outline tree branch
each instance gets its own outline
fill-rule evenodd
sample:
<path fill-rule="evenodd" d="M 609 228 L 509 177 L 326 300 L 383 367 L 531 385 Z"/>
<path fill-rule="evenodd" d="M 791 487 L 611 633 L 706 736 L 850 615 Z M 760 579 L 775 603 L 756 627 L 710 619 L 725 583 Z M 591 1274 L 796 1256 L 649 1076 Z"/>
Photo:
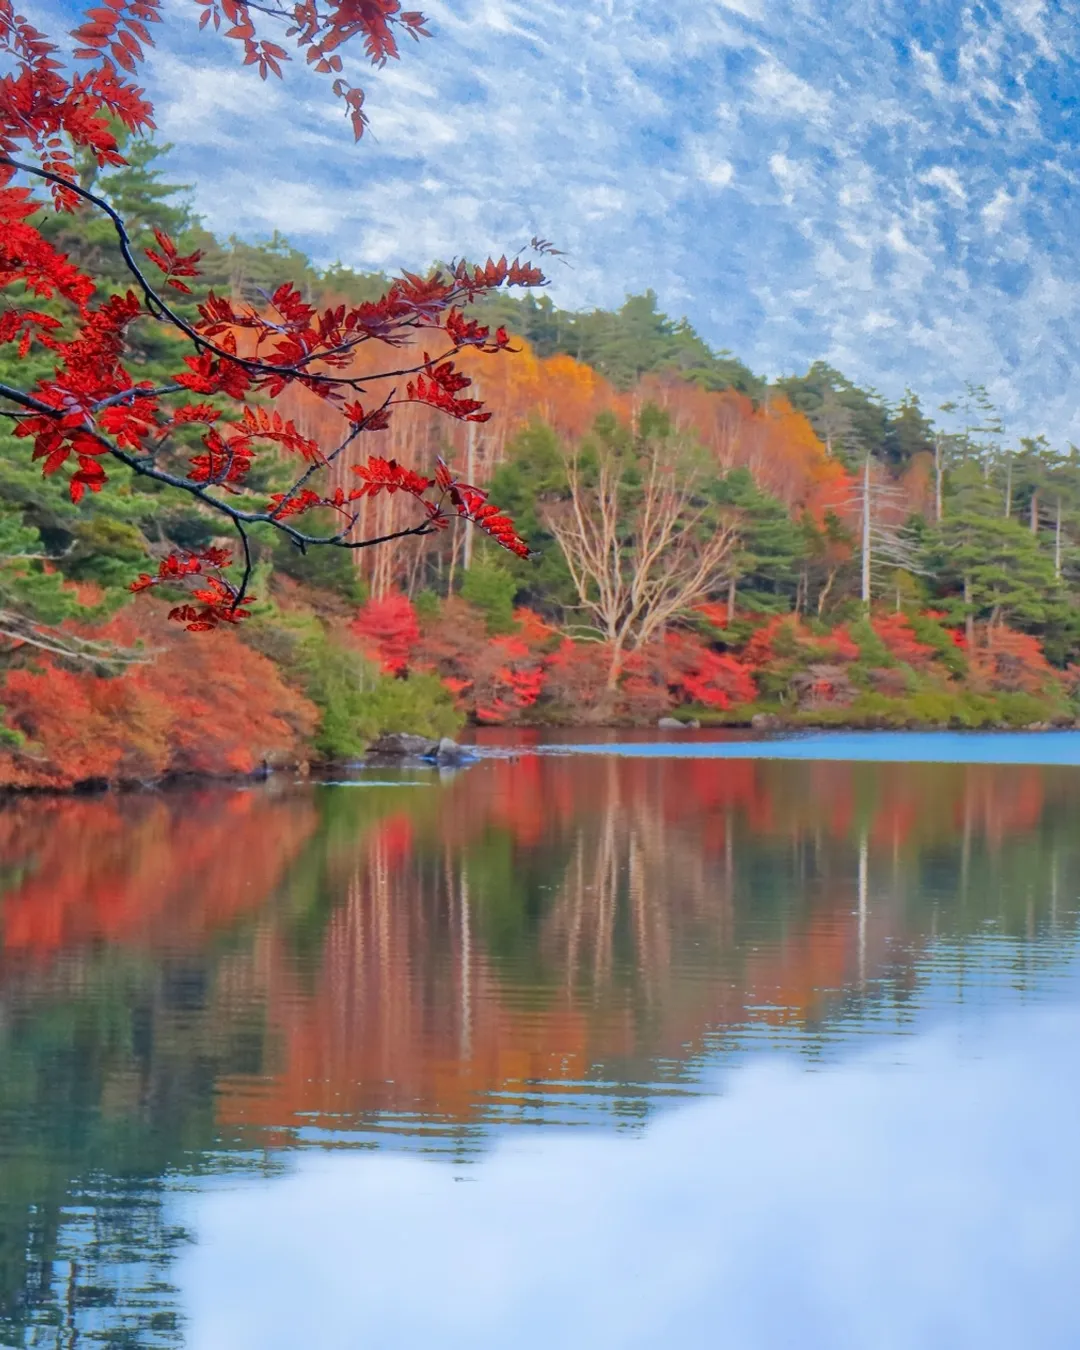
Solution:
<path fill-rule="evenodd" d="M 115 229 L 124 261 L 143 293 L 145 302 L 152 316 L 171 324 L 185 335 L 198 348 L 259 375 L 291 377 L 336 388 L 347 388 L 357 393 L 364 393 L 367 383 L 418 374 L 461 353 L 466 347 L 456 344 L 433 361 L 359 377 L 332 376 L 306 369 L 311 363 L 345 355 L 373 337 L 367 332 L 335 348 L 313 352 L 290 365 L 243 357 L 228 351 L 202 335 L 171 307 L 150 283 L 134 256 L 132 242 L 123 219 L 106 199 L 57 173 L 14 159 L 7 155 L 0 155 L 0 163 L 57 185 L 88 202 L 107 215 Z M 449 305 L 464 297 L 464 291 L 450 293 L 445 301 Z M 422 325 L 414 321 L 402 321 L 401 327 Z"/>

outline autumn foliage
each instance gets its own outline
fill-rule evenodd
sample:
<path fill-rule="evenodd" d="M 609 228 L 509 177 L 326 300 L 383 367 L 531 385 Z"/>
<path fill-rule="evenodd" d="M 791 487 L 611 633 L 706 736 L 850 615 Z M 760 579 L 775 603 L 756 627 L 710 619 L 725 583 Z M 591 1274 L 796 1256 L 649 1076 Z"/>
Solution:
<path fill-rule="evenodd" d="M 102 169 L 126 164 L 111 125 L 136 133 L 151 130 L 153 109 L 132 78 L 163 16 L 158 0 L 104 0 L 75 32 L 77 72 L 68 75 L 55 45 L 14 10 L 12 0 L 0 0 L 0 49 L 14 69 L 0 80 L 0 286 L 22 296 L 66 303 L 66 321 L 22 303 L 0 314 L 0 342 L 16 343 L 21 358 L 40 348 L 54 357 L 54 372 L 26 387 L 0 386 L 3 408 L 45 475 L 66 474 L 72 502 L 106 489 L 114 463 L 193 498 L 237 536 L 239 578 L 230 575 L 235 555 L 224 547 L 171 555 L 133 583 L 136 590 L 191 581 L 192 602 L 172 606 L 168 616 L 196 632 L 239 621 L 248 613 L 252 526 L 279 531 L 298 547 L 365 548 L 387 540 L 360 534 L 363 502 L 383 494 L 409 497 L 417 513 L 413 521 L 390 532 L 393 539 L 425 536 L 464 519 L 512 553 L 527 556 L 528 546 L 483 490 L 457 477 L 442 463 L 429 475 L 377 454 L 352 463 L 349 483 L 326 486 L 327 470 L 360 436 L 387 429 L 399 408 L 415 404 L 468 424 L 491 417 L 468 391 L 473 381 L 451 359 L 468 350 L 494 356 L 509 348 L 508 334 L 465 317 L 464 307 L 503 286 L 535 287 L 545 281 L 539 269 L 518 257 L 472 265 L 463 261 L 424 277 L 406 272 L 376 301 L 318 308 L 286 281 L 259 308 L 210 291 L 189 320 L 175 308 L 173 296 L 191 295 L 202 252 L 183 253 L 162 229 L 138 258 L 123 220 L 106 200 L 82 185 L 75 165 L 82 154 Z M 376 65 L 398 55 L 396 30 L 418 37 L 424 33 L 422 14 L 401 10 L 396 0 L 359 5 L 303 3 L 288 11 L 257 11 L 285 21 L 284 37 L 316 70 L 331 76 L 359 137 L 365 121 L 361 92 L 344 82 L 339 47 L 357 39 Z M 33 220 L 48 200 L 58 213 L 89 206 L 109 217 L 131 278 L 128 291 L 99 298 L 94 277 L 76 267 L 48 241 Z M 288 51 L 257 33 L 253 7 L 236 0 L 208 0 L 201 20 L 242 43 L 245 64 L 280 77 Z M 189 351 L 163 384 L 141 379 L 129 356 L 128 331 L 148 319 L 187 343 Z M 335 445 L 323 445 L 302 434 L 291 419 L 265 406 L 296 386 L 339 411 L 344 431 Z M 265 494 L 248 485 L 253 465 L 268 453 L 296 461 L 295 480 L 285 492 Z M 349 369 L 364 346 L 382 349 L 385 363 L 360 381 Z M 319 510 L 334 520 L 329 534 L 303 529 L 297 520 Z M 194 452 L 181 433 L 195 429 L 201 446 Z"/>
<path fill-rule="evenodd" d="M 20 736 L 23 744 L 6 750 L 0 745 L 0 781 L 12 786 L 65 788 L 84 781 L 154 781 L 166 775 L 251 773 L 265 764 L 281 766 L 306 760 L 317 711 L 303 696 L 285 684 L 275 664 L 243 644 L 233 633 L 220 633 L 211 645 L 182 630 L 163 630 L 158 612 L 122 615 L 102 630 L 102 636 L 127 644 L 140 643 L 157 658 L 132 668 L 121 678 L 75 671 L 48 657 L 8 672 L 2 689 L 6 726 Z"/>
<path fill-rule="evenodd" d="M 406 273 L 363 300 L 326 282 L 278 280 L 262 289 L 205 280 L 216 242 L 147 224 L 138 247 L 92 170 L 129 170 L 127 135 L 152 129 L 153 110 L 133 78 L 166 12 L 156 0 L 106 0 L 79 24 L 71 71 L 53 43 L 0 0 L 0 241 L 0 342 L 11 357 L 0 393 L 8 459 L 34 488 L 61 500 L 70 547 L 37 544 L 37 510 L 25 494 L 1 523 L 0 569 L 50 593 L 56 620 L 20 611 L 0 575 L 0 626 L 7 660 L 0 692 L 0 781 L 22 787 L 142 779 L 193 772 L 249 772 L 262 764 L 359 753 L 361 705 L 377 684 L 394 717 L 421 688 L 445 717 L 487 726 L 557 723 L 650 723 L 669 713 L 742 723 L 761 713 L 797 723 L 1015 725 L 1071 719 L 1079 686 L 1061 575 L 1069 560 L 1058 544 L 1056 592 L 1042 576 L 1044 622 L 1026 597 L 1043 546 L 1036 499 L 1011 571 L 984 564 L 955 511 L 970 577 L 948 575 L 951 553 L 930 557 L 931 463 L 922 449 L 893 474 L 879 454 L 870 477 L 888 496 L 874 529 L 894 530 L 922 511 L 931 566 L 946 580 L 873 572 L 871 594 L 859 595 L 860 473 L 836 449 L 806 388 L 727 383 L 714 352 L 704 379 L 682 360 L 659 359 L 620 377 L 610 360 L 638 329 L 617 332 L 607 350 L 557 339 L 606 321 L 496 294 L 546 281 L 522 255 Z M 287 14 L 233 0 L 200 0 L 202 27 L 225 37 L 264 80 L 299 58 L 325 76 L 360 134 L 362 94 L 343 81 L 342 49 L 352 41 L 376 64 L 399 56 L 398 38 L 424 36 L 423 18 L 391 1 L 294 6 Z M 71 618 L 84 538 L 121 540 L 124 570 L 96 617 Z M 64 254 L 55 241 L 92 219 L 111 228 L 125 267 L 120 287 Z M 127 506 L 141 488 L 137 527 L 98 514 L 101 501 Z M 482 597 L 485 568 L 503 589 L 494 614 Z M 158 345 L 152 381 L 139 352 L 148 332 Z M 534 321 L 535 345 L 518 337 L 509 314 Z M 161 523 L 178 501 L 185 516 L 171 533 Z M 686 332 L 649 310 L 655 330 Z M 558 252 L 534 238 L 532 254 Z"/>

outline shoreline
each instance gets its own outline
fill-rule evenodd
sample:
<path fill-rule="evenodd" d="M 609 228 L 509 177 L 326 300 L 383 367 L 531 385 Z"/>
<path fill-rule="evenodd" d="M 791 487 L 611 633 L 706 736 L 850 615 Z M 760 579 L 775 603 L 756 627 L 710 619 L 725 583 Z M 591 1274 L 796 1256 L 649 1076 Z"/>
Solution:
<path fill-rule="evenodd" d="M 653 724 L 524 723 L 513 727 L 469 727 L 469 731 L 535 732 L 670 732 L 676 745 L 694 733 L 750 732 L 762 742 L 810 733 L 888 733 L 894 735 L 929 733 L 1008 735 L 1033 735 L 1080 731 L 1080 719 L 1062 719 L 1018 725 L 1003 722 L 975 727 L 946 723 L 893 723 L 877 720 L 826 721 L 772 716 L 767 724 L 759 720 L 701 721 L 689 717 L 672 718 L 664 728 Z M 316 783 L 360 770 L 372 768 L 440 768 L 436 762 L 402 756 L 398 761 L 375 755 L 368 759 L 341 761 L 306 761 L 262 767 L 250 773 L 231 771 L 169 773 L 157 779 L 120 778 L 116 779 L 90 778 L 66 785 L 47 784 L 12 784 L 0 782 L 0 809 L 6 801 L 30 797 L 81 797 L 159 795 L 194 787 L 229 786 L 243 787 L 284 778 L 287 774 L 302 782 Z M 468 755 L 453 768 L 464 768 L 483 756 Z M 483 742 L 470 741 L 461 743 L 462 750 L 483 749 Z"/>

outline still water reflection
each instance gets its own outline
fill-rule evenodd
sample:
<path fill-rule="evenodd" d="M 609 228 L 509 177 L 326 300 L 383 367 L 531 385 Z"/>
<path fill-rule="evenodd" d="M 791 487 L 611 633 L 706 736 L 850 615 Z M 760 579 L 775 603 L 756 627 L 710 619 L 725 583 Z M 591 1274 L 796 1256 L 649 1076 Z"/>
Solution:
<path fill-rule="evenodd" d="M 556 1346 L 913 1347 L 1076 1346 L 1080 1322 L 1071 1288 L 1080 1251 L 1080 1167 L 1071 1141 L 1080 1107 L 1080 768 L 689 759 L 595 755 L 488 759 L 453 777 L 383 771 L 342 786 L 282 784 L 128 797 L 11 801 L 0 810 L 0 1345 L 53 1347 Z"/>

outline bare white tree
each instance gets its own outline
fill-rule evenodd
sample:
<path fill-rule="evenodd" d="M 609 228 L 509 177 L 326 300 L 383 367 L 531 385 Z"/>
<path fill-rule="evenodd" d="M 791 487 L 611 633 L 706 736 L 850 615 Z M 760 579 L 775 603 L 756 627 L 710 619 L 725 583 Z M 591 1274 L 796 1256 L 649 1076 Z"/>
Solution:
<path fill-rule="evenodd" d="M 598 445 L 596 457 L 585 464 L 579 447 L 567 451 L 568 499 L 548 507 L 545 520 L 562 549 L 583 612 L 589 616 L 591 631 L 610 647 L 608 689 L 616 688 L 626 654 L 650 641 L 679 614 L 714 594 L 726 583 L 737 538 L 734 519 L 722 517 L 701 493 L 702 477 L 688 445 L 677 437 L 661 437 L 638 445 L 632 467 L 626 454 L 607 444 Z"/>

